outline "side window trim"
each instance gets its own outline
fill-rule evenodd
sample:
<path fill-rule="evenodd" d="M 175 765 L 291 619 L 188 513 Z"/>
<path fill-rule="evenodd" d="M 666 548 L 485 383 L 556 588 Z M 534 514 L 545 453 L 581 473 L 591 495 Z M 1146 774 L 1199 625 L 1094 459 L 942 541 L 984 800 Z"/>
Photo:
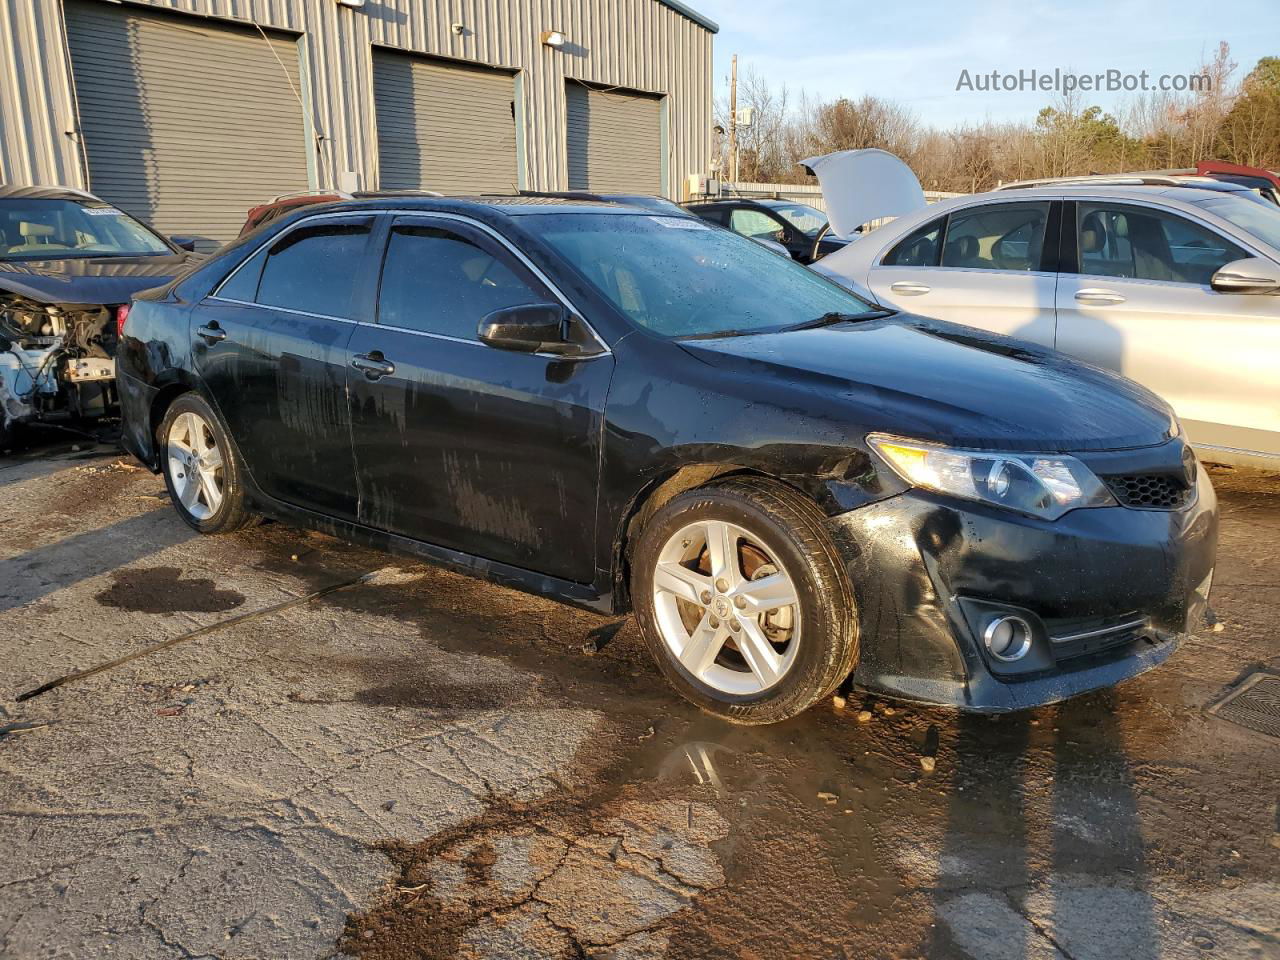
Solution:
<path fill-rule="evenodd" d="M 951 214 L 947 213 L 940 217 L 926 221 L 903 236 L 881 253 L 876 263 L 878 267 L 892 267 L 903 266 L 908 269 L 935 269 L 939 267 L 941 260 L 942 243 L 949 225 Z M 936 263 L 924 266 L 912 266 L 896 264 L 885 264 L 885 260 L 898 251 L 907 240 L 934 224 L 938 224 L 939 240 L 937 250 Z"/>
<path fill-rule="evenodd" d="M 374 212 L 356 215 L 345 211 L 321 214 L 302 219 L 285 230 L 265 238 L 220 281 L 206 298 L 246 306 L 354 323 L 362 322 L 354 317 L 341 317 L 263 304 L 219 296 L 222 289 L 248 264 L 265 251 L 266 255 L 259 267 L 259 276 L 255 291 L 261 288 L 261 275 L 271 255 L 271 250 L 277 243 L 298 230 L 322 223 L 347 224 L 368 224 L 370 228 L 361 262 L 368 262 L 370 248 L 369 244 L 378 231 L 378 221 L 384 219 Z M 363 280 L 354 287 L 352 313 L 358 313 L 355 304 L 368 301 L 365 295 L 367 280 Z M 364 269 L 363 265 L 356 269 Z"/>

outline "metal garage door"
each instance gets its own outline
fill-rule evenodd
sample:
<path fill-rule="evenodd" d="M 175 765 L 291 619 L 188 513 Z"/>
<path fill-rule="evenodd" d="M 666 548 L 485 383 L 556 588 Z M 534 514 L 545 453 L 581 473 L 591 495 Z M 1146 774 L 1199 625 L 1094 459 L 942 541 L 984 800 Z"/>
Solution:
<path fill-rule="evenodd" d="M 429 189 L 452 195 L 514 190 L 517 184 L 516 137 L 514 115 L 514 78 L 510 73 L 437 61 L 377 50 L 373 57 L 381 187 L 385 189 Z"/>
<path fill-rule="evenodd" d="M 635 193 L 658 194 L 662 193 L 661 99 L 646 95 L 599 91 L 570 80 L 566 86 L 567 108 L 568 184 L 570 189 L 589 190 L 600 193 Z"/>
<path fill-rule="evenodd" d="M 306 134 L 300 100 L 299 53 L 296 43 L 191 17 L 159 16 L 100 3 L 67 3 L 68 36 L 92 191 L 169 234 L 191 234 L 207 238 L 206 248 L 237 236 L 248 208 L 276 195 L 308 189 Z"/>

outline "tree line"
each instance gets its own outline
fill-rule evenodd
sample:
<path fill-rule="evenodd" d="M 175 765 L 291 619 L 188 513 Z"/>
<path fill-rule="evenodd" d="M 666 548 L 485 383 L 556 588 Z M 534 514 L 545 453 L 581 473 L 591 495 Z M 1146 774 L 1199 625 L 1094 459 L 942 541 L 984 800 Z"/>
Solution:
<path fill-rule="evenodd" d="M 1280 170 L 1280 57 L 1264 57 L 1242 77 L 1225 41 L 1200 71 L 1212 79 L 1205 89 L 1182 93 L 1136 94 L 1112 114 L 1071 94 L 1040 110 L 1033 122 L 964 124 L 951 130 L 921 124 L 909 109 L 892 100 L 873 96 L 818 101 L 802 92 L 794 94 L 748 67 L 738 82 L 738 106 L 752 108 L 752 125 L 738 129 L 738 180 L 797 184 L 808 180 L 797 161 L 837 150 L 879 147 L 900 156 L 913 168 L 926 190 L 978 192 L 1013 180 L 1127 171 L 1193 167 L 1200 160 L 1214 159 Z M 728 130 L 728 104 L 717 102 L 717 124 Z M 720 137 L 720 168 L 728 178 L 727 138 Z"/>

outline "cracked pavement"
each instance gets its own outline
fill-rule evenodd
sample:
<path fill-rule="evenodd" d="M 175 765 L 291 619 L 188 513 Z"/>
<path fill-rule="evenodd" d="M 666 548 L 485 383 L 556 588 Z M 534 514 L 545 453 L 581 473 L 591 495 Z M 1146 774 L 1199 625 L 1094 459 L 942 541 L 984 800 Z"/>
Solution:
<path fill-rule="evenodd" d="M 1213 605 L 1223 624 L 1192 639 L 1164 667 L 1118 689 L 994 721 L 852 697 L 771 729 L 732 728 L 695 712 L 666 689 L 628 621 L 609 621 L 405 560 L 270 523 L 224 539 L 195 537 L 165 503 L 162 483 L 108 448 L 54 441 L 0 463 L 0 903 L 0 957 L 399 958 L 913 957 L 1082 960 L 1280 957 L 1280 783 L 1276 741 L 1202 712 L 1224 687 L 1258 666 L 1280 671 L 1280 478 L 1215 471 L 1225 521 Z M 49 681 L 212 626 L 171 646 L 16 703 L 15 696 Z M 370 578 L 308 601 L 312 594 L 372 573 Z"/>

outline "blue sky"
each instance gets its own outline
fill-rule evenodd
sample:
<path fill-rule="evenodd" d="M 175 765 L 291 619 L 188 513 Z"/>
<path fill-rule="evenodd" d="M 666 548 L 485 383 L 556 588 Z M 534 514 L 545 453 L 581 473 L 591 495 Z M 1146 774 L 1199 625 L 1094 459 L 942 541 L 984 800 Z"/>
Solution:
<path fill-rule="evenodd" d="M 972 73 L 1032 69 L 1093 73 L 1112 69 L 1135 73 L 1145 69 L 1153 76 L 1188 73 L 1215 51 L 1219 40 L 1229 41 L 1241 77 L 1263 55 L 1280 55 L 1280 0 L 1234 0 L 1230 2 L 1109 0 L 967 0 L 881 0 L 875 3 L 828 0 L 773 2 L 766 0 L 689 0 L 690 6 L 721 24 L 714 41 L 717 97 L 726 91 L 731 55 L 738 52 L 740 69 L 749 64 L 771 79 L 822 97 L 876 95 L 902 101 L 922 120 L 943 127 L 971 122 L 1031 119 L 1054 95 L 1035 92 L 956 92 L 962 68 Z M 1086 102 L 1112 107 L 1124 94 L 1085 93 Z"/>

